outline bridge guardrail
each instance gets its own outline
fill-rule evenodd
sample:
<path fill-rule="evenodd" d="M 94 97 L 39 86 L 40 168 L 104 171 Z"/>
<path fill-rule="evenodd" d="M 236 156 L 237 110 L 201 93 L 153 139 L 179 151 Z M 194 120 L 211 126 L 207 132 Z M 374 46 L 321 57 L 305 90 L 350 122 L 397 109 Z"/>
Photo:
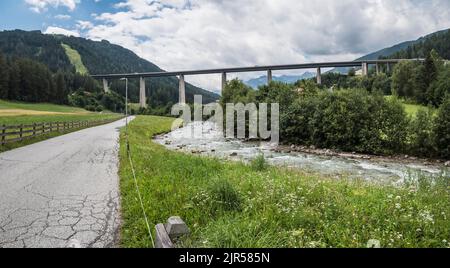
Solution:
<path fill-rule="evenodd" d="M 46 134 L 54 132 L 64 132 L 68 130 L 79 129 L 91 127 L 105 124 L 120 120 L 120 118 L 111 119 L 94 120 L 63 122 L 33 123 L 35 124 L 8 125 L 0 125 L 0 146 L 10 143 L 18 142 L 22 141 Z"/>

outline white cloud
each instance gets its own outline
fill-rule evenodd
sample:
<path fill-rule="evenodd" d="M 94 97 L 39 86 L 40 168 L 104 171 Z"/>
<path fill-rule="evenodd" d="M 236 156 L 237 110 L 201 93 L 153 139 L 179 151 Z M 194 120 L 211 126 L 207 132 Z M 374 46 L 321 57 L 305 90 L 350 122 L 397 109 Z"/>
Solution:
<path fill-rule="evenodd" d="M 30 9 L 37 13 L 40 13 L 47 10 L 49 6 L 56 8 L 62 6 L 63 6 L 67 8 L 71 11 L 75 9 L 77 4 L 80 3 L 80 0 L 25 0 L 25 1 L 30 7 Z"/>
<path fill-rule="evenodd" d="M 57 15 L 53 18 L 63 20 L 67 20 L 71 19 L 71 16 L 69 15 L 68 15 L 61 14 Z"/>
<path fill-rule="evenodd" d="M 431 0 L 427 1 L 407 0 L 390 1 L 386 0 L 339 1 L 331 0 L 304 1 L 298 0 L 248 0 L 244 1 L 176 0 L 163 1 L 159 0 L 127 0 L 116 4 L 117 12 L 94 15 L 97 25 L 87 28 L 86 36 L 95 40 L 105 39 L 126 47 L 167 70 L 196 69 L 223 67 L 296 63 L 319 61 L 352 60 L 361 55 L 403 41 L 412 39 L 450 26 L 450 0 Z M 212 77 L 188 77 L 188 81 L 194 82 L 206 88 L 213 89 L 219 88 L 220 80 Z M 250 75 L 239 75 L 245 78 Z"/>
<path fill-rule="evenodd" d="M 69 30 L 62 28 L 53 26 L 49 26 L 44 32 L 46 34 L 56 34 L 70 36 L 79 37 L 80 35 L 77 31 Z"/>

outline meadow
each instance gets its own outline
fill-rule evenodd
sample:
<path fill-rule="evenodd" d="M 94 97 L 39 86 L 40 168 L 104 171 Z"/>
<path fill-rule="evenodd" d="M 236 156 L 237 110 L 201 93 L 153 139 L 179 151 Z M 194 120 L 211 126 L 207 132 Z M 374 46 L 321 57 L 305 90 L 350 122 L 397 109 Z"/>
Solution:
<path fill-rule="evenodd" d="M 173 119 L 153 116 L 138 116 L 129 126 L 130 150 L 144 204 L 152 229 L 158 223 L 163 223 L 171 216 L 181 216 L 191 229 L 192 234 L 178 242 L 179 247 L 259 248 L 298 248 L 353 247 L 357 248 L 374 247 L 394 248 L 399 247 L 450 247 L 450 180 L 443 175 L 432 182 L 425 177 L 415 181 L 408 181 L 401 187 L 371 184 L 358 180 L 338 180 L 296 170 L 290 170 L 268 166 L 262 156 L 250 164 L 231 162 L 170 151 L 152 141 L 153 136 L 170 131 Z M 126 150 L 125 134 L 123 129 L 121 136 L 120 167 L 123 224 L 120 243 L 124 247 L 152 247 L 138 199 Z"/>
<path fill-rule="evenodd" d="M 87 111 L 79 108 L 68 106 L 42 103 L 36 104 L 17 102 L 13 102 L 0 100 L 0 126 L 5 125 L 9 126 L 30 125 L 36 123 L 71 122 L 86 121 L 112 120 L 121 118 L 123 115 L 112 113 L 96 113 Z M 47 139 L 69 133 L 81 129 L 81 127 L 69 130 L 49 133 L 30 139 L 19 142 L 11 143 L 0 146 L 0 152 L 2 152 L 27 145 Z M 30 130 L 25 128 L 24 130 Z"/>

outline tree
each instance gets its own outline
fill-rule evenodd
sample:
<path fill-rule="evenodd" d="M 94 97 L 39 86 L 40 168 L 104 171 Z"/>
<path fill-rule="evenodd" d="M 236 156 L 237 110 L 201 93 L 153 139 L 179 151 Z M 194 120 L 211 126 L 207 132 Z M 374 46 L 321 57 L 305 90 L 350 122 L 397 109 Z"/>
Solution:
<path fill-rule="evenodd" d="M 62 72 L 58 72 L 56 75 L 56 90 L 55 95 L 56 99 L 55 100 L 60 104 L 67 104 L 68 100 L 67 99 L 68 91 L 67 93 L 66 83 L 64 78 L 64 74 Z"/>
<path fill-rule="evenodd" d="M 435 137 L 435 143 L 438 151 L 441 157 L 448 159 L 450 158 L 450 97 L 448 95 L 440 107 L 435 121 L 434 133 Z"/>
<path fill-rule="evenodd" d="M 430 103 L 431 104 L 437 107 L 439 107 L 447 95 L 450 95 L 450 65 L 446 65 L 448 66 L 443 67 L 441 71 L 439 73 L 437 78 L 430 86 L 427 91 L 427 97 Z"/>
<path fill-rule="evenodd" d="M 20 100 L 21 79 L 20 76 L 20 68 L 16 61 L 12 61 L 9 65 L 10 65 L 9 78 L 9 86 L 8 99 L 13 100 Z"/>
<path fill-rule="evenodd" d="M 425 67 L 420 63 L 409 61 L 402 61 L 397 64 L 394 69 L 392 77 L 392 94 L 409 99 L 414 100 L 420 103 L 426 103 L 426 93 L 427 87 L 424 76 L 425 71 Z"/>
<path fill-rule="evenodd" d="M 8 98 L 9 88 L 9 68 L 5 59 L 1 53 L 0 54 L 0 99 L 6 99 Z"/>

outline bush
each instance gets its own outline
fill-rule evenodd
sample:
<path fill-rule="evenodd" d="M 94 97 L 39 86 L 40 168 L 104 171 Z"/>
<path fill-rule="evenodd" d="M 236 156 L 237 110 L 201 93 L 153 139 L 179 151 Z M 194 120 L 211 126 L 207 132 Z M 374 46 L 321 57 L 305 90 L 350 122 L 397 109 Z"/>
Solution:
<path fill-rule="evenodd" d="M 343 150 L 370 153 L 397 153 L 403 150 L 408 120 L 401 104 L 396 101 L 386 101 L 382 95 L 370 94 L 364 90 L 344 90 L 332 93 L 323 92 L 315 96 L 304 97 L 294 102 L 287 113 L 282 116 L 281 123 L 282 139 L 287 142 L 310 144 L 324 148 L 333 148 Z"/>
<path fill-rule="evenodd" d="M 429 110 L 420 109 L 416 115 L 416 117 L 412 119 L 411 123 L 409 127 L 408 133 L 410 146 L 410 152 L 416 155 L 429 157 L 433 156 L 434 152 L 433 127 L 433 119 L 434 121 L 433 113 Z"/>
<path fill-rule="evenodd" d="M 442 157 L 446 159 L 450 159 L 450 98 L 448 95 L 440 107 L 438 111 L 434 126 L 435 144 L 440 157 Z"/>

